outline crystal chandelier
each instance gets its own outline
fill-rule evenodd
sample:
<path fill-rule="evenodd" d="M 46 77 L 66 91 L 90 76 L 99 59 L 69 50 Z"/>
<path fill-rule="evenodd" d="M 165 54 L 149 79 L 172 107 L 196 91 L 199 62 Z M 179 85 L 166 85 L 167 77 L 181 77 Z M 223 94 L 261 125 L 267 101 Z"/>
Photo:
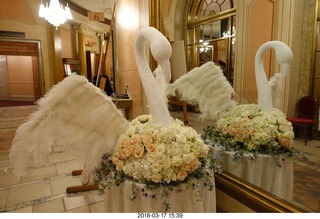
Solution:
<path fill-rule="evenodd" d="M 200 49 L 200 53 L 207 52 L 213 49 L 213 46 L 209 45 L 209 42 L 205 42 L 201 39 L 199 40 L 200 46 L 199 51 Z"/>
<path fill-rule="evenodd" d="M 59 0 L 50 0 L 50 3 L 46 2 L 46 5 L 43 4 L 41 0 L 41 3 L 39 9 L 39 17 L 45 18 L 48 22 L 57 28 L 64 23 L 69 19 L 72 19 L 72 15 L 69 7 L 68 6 L 68 2 L 64 9 L 62 4 L 60 4 Z"/>

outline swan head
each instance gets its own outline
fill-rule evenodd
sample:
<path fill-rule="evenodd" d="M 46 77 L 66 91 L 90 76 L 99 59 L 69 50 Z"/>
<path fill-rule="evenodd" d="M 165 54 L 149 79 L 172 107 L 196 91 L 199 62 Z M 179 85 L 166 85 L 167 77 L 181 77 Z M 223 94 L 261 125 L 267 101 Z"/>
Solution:
<path fill-rule="evenodd" d="M 276 54 L 277 60 L 280 64 L 291 63 L 293 56 L 293 54 L 290 48 L 284 43 L 280 41 L 271 41 L 270 43 L 271 45 L 274 49 Z"/>
<path fill-rule="evenodd" d="M 172 52 L 172 48 L 170 43 L 166 37 L 159 32 L 154 31 L 156 32 L 153 32 L 154 36 L 151 38 L 155 39 L 150 42 L 150 49 L 153 56 L 161 68 L 162 73 L 165 80 L 168 82 L 171 80 L 171 69 L 170 60 L 169 62 Z"/>
<path fill-rule="evenodd" d="M 277 60 L 281 66 L 281 74 L 284 79 L 288 73 L 291 66 L 291 62 L 293 58 L 293 54 L 291 49 L 284 43 L 280 41 L 272 41 L 274 45 L 273 46 L 274 49 L 276 54 Z"/>

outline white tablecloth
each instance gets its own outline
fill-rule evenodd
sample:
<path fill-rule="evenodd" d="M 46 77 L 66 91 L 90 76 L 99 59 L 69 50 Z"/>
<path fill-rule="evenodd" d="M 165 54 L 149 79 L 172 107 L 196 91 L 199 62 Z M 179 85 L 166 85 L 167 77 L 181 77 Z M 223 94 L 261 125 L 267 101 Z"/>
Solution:
<path fill-rule="evenodd" d="M 222 156 L 223 166 L 223 170 L 224 170 L 249 182 L 279 197 L 288 201 L 292 201 L 293 191 L 293 161 L 289 159 L 283 162 L 282 167 L 277 166 L 272 156 L 268 155 L 258 155 L 257 159 L 253 161 L 244 156 L 244 157 L 239 160 L 235 161 L 233 160 L 235 152 L 225 152 L 224 156 Z"/>
<path fill-rule="evenodd" d="M 105 192 L 104 206 L 106 212 L 123 212 L 127 213 L 138 212 L 163 212 L 165 211 L 162 205 L 162 199 L 156 199 L 150 197 L 153 195 L 158 195 L 160 191 L 159 188 L 153 191 L 145 190 L 143 191 L 147 191 L 148 195 L 147 197 L 143 197 L 138 194 L 135 200 L 130 200 L 132 193 L 132 181 L 126 181 L 118 186 L 114 186 L 110 189 L 106 189 Z M 211 192 L 201 183 L 199 188 L 202 193 L 200 197 L 195 190 L 189 189 L 184 189 L 179 193 L 175 191 L 172 191 L 168 203 L 170 204 L 170 208 L 167 212 L 209 212 L 213 213 L 216 212 L 216 196 L 215 187 Z M 136 183 L 137 188 L 141 191 L 145 185 Z M 214 184 L 214 175 L 211 180 Z"/>

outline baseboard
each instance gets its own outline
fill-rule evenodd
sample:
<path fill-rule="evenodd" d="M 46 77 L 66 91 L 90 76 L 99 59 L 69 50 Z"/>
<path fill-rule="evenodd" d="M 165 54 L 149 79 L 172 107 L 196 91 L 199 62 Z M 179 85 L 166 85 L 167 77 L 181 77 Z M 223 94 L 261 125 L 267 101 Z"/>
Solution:
<path fill-rule="evenodd" d="M 35 97 L 34 96 L 18 95 L 12 95 L 9 100 L 16 101 L 24 101 L 28 102 L 28 101 L 32 102 L 30 101 L 35 101 Z"/>

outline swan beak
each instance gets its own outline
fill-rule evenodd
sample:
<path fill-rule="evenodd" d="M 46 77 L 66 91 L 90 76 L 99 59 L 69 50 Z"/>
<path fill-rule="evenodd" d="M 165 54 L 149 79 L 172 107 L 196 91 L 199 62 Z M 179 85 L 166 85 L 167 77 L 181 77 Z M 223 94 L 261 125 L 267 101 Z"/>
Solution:
<path fill-rule="evenodd" d="M 166 82 L 169 82 L 171 79 L 171 68 L 170 61 L 168 60 L 164 61 L 159 62 L 159 64 L 161 68 L 161 70 L 163 74 L 163 76 Z"/>
<path fill-rule="evenodd" d="M 281 66 L 281 72 L 282 78 L 285 78 L 289 72 L 291 65 L 290 63 L 283 63 Z"/>

